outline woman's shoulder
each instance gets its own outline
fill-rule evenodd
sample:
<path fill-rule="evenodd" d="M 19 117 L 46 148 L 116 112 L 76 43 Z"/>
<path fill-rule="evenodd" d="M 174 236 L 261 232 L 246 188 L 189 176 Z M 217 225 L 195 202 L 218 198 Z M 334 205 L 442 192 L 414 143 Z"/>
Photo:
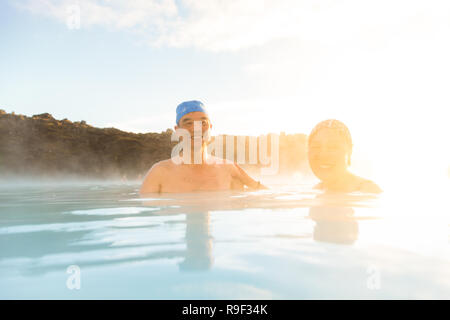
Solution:
<path fill-rule="evenodd" d="M 324 185 L 323 182 L 321 182 L 317 183 L 317 184 L 313 186 L 313 189 L 322 190 L 324 189 Z"/>
<path fill-rule="evenodd" d="M 381 193 L 382 191 L 382 189 L 374 182 L 368 179 L 358 177 L 358 190 L 356 191 L 371 193 Z"/>

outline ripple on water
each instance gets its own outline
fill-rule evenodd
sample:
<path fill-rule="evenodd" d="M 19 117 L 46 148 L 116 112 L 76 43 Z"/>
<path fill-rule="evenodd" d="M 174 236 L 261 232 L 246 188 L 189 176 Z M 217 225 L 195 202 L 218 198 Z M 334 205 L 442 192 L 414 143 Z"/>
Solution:
<path fill-rule="evenodd" d="M 82 210 L 76 210 L 64 212 L 65 214 L 82 215 L 96 215 L 101 216 L 118 215 L 139 214 L 144 212 L 160 210 L 158 208 L 140 207 L 115 207 L 113 208 L 102 208 Z"/>

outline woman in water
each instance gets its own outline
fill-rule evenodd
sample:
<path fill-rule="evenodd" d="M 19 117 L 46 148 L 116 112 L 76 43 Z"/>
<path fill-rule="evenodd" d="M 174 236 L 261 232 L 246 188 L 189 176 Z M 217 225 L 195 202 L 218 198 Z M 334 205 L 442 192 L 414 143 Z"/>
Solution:
<path fill-rule="evenodd" d="M 308 140 L 308 157 L 310 166 L 313 172 L 321 181 L 316 187 L 323 190 L 341 192 L 354 192 L 356 191 L 374 193 L 379 193 L 383 191 L 373 182 L 358 176 L 347 170 L 351 163 L 352 145 L 352 141 L 350 133 L 347 127 L 341 122 L 337 120 L 325 120 L 316 125 L 310 134 Z"/>

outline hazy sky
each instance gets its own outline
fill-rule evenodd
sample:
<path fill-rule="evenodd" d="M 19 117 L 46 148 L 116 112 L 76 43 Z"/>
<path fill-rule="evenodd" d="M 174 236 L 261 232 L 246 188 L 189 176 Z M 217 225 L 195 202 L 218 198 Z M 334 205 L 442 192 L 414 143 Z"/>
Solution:
<path fill-rule="evenodd" d="M 207 0 L 203 1 L 185 0 L 78 0 L 1 0 L 0 8 L 0 109 L 27 115 L 48 112 L 58 119 L 85 120 L 92 125 L 102 127 L 112 126 L 133 132 L 158 132 L 174 126 L 176 105 L 185 100 L 199 99 L 205 103 L 211 115 L 214 133 L 256 134 L 270 132 L 309 132 L 317 122 L 330 118 L 340 119 L 349 126 L 357 146 L 381 160 L 391 161 L 406 153 L 416 161 L 430 161 L 430 154 L 445 167 L 450 161 L 448 149 L 450 96 L 450 0 L 311 1 L 283 0 Z M 78 29 L 76 15 L 78 8 L 80 20 Z"/>

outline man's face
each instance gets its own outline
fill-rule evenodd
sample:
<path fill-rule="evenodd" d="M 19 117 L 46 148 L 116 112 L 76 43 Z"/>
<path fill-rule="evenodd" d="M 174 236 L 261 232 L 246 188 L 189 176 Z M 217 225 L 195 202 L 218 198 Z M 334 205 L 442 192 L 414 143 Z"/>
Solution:
<path fill-rule="evenodd" d="M 183 129 L 187 130 L 190 134 L 192 144 L 194 141 L 194 139 L 201 139 L 203 144 L 209 142 L 210 136 L 209 132 L 212 127 L 208 116 L 204 112 L 196 111 L 197 112 L 192 112 L 185 115 L 180 119 L 179 124 L 175 126 L 175 130 L 179 129 Z M 196 128 L 201 128 L 201 132 L 194 132 L 194 123 L 197 122 L 201 125 Z"/>
<path fill-rule="evenodd" d="M 308 157 L 311 169 L 316 176 L 322 181 L 333 180 L 337 178 L 347 170 L 350 154 L 351 156 L 351 147 L 347 145 L 339 135 L 337 135 L 335 130 L 325 128 L 322 129 L 313 136 L 308 146 Z"/>

